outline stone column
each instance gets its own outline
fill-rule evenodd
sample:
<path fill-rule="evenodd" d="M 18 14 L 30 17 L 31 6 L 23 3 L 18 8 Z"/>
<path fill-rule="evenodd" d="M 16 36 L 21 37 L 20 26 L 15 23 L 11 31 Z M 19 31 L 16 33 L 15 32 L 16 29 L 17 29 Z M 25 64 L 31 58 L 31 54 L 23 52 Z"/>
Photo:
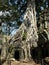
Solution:
<path fill-rule="evenodd" d="M 27 48 L 24 49 L 25 55 L 25 61 L 29 60 L 28 59 L 27 50 Z"/>
<path fill-rule="evenodd" d="M 31 49 L 30 44 L 28 44 L 27 49 L 27 53 L 28 59 L 31 59 L 31 54 L 30 49 L 30 47 Z"/>
<path fill-rule="evenodd" d="M 21 49 L 19 53 L 20 61 L 23 61 L 24 60 L 24 56 L 23 49 Z"/>

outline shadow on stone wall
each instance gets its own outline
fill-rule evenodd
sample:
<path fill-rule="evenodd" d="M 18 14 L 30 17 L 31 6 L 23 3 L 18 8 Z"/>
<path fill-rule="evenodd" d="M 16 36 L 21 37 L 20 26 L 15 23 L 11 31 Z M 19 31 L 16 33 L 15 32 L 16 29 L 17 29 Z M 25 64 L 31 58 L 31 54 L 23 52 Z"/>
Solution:
<path fill-rule="evenodd" d="M 44 59 L 47 57 L 49 57 L 49 41 L 48 41 L 42 46 L 40 46 L 33 49 L 31 47 L 31 55 L 33 60 L 37 63 L 41 63 L 43 58 Z"/>

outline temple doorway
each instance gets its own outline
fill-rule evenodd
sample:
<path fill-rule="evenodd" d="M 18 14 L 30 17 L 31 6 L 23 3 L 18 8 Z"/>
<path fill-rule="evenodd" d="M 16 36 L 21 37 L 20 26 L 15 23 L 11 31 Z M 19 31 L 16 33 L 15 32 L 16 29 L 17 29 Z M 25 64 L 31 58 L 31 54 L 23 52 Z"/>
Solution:
<path fill-rule="evenodd" d="M 20 58 L 20 55 L 19 50 L 16 50 L 14 54 L 14 57 L 18 62 Z"/>

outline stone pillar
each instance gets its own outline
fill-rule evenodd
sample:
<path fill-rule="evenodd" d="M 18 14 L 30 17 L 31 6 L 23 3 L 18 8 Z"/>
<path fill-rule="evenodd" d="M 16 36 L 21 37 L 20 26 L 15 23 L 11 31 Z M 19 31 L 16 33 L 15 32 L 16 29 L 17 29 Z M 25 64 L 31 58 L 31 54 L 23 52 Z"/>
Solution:
<path fill-rule="evenodd" d="M 19 54 L 20 60 L 21 61 L 25 60 L 24 59 L 24 56 L 23 49 L 21 49 Z"/>
<path fill-rule="evenodd" d="M 25 55 L 25 61 L 29 60 L 28 59 L 27 50 L 27 48 L 24 49 Z"/>
<path fill-rule="evenodd" d="M 31 59 L 31 55 L 30 48 L 30 44 L 28 44 L 27 48 L 28 46 L 27 51 L 28 51 L 27 56 L 28 54 L 28 59 Z"/>

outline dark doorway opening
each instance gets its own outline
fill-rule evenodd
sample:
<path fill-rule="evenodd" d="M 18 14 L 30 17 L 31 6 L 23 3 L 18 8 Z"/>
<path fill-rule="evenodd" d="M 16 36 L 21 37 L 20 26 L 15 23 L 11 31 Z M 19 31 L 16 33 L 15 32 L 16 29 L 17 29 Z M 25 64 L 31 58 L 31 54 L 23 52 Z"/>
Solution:
<path fill-rule="evenodd" d="M 20 58 L 19 55 L 19 50 L 16 50 L 14 54 L 14 57 L 18 62 Z"/>

